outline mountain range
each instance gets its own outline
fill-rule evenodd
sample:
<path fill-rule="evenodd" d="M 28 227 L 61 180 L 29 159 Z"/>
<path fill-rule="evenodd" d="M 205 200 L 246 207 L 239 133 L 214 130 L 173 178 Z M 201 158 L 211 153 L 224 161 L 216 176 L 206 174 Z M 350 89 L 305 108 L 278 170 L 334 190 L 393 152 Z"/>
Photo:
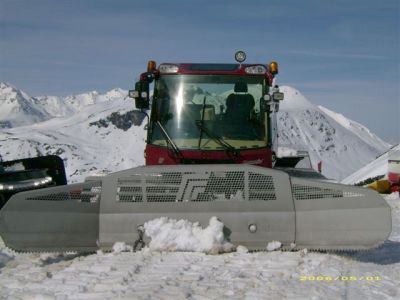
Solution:
<path fill-rule="evenodd" d="M 133 100 L 126 98 L 127 91 L 119 88 L 113 89 L 103 94 L 94 91 L 77 95 L 63 97 L 53 96 L 31 96 L 8 83 L 0 83 L 0 154 L 7 160 L 50 154 L 60 155 L 64 160 L 70 182 L 82 181 L 85 176 L 96 173 L 116 171 L 144 164 L 143 152 L 145 145 L 145 115 L 135 109 Z M 322 171 L 325 176 L 339 181 L 360 168 L 388 149 L 391 146 L 372 133 L 364 126 L 324 107 L 314 105 L 296 89 L 286 86 L 282 86 L 285 97 L 280 106 L 278 116 L 278 145 L 308 151 L 313 167 L 322 160 Z"/>
<path fill-rule="evenodd" d="M 343 115 L 332 111 L 322 106 L 317 106 L 313 104 L 297 90 L 290 87 L 285 86 L 280 89 L 285 93 L 285 98 L 282 102 L 278 116 L 278 132 L 279 136 L 278 141 L 278 145 L 294 145 L 299 148 L 308 151 L 310 156 L 313 167 L 316 168 L 317 162 L 322 161 L 322 173 L 329 178 L 335 179 L 339 181 L 365 165 L 387 150 L 391 145 L 383 141 L 364 126 L 347 118 Z"/>

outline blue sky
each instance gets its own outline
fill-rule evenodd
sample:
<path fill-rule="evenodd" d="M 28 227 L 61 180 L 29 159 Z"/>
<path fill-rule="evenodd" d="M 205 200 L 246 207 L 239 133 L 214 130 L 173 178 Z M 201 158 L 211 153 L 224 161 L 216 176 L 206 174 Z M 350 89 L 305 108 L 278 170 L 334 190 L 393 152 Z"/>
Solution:
<path fill-rule="evenodd" d="M 340 0 L 232 1 L 224 0 L 196 1 L 182 0 L 158 1 L 78 0 L 74 1 L 34 0 L 0 0 L 0 81 L 9 82 L 32 95 L 50 94 L 55 95 L 65 95 L 94 90 L 103 92 L 115 87 L 130 89 L 139 73 L 143 71 L 149 58 L 161 62 L 232 62 L 235 50 L 246 50 L 248 62 L 265 63 L 276 60 L 280 63 L 279 83 L 297 88 L 314 103 L 327 107 L 365 125 L 383 139 L 392 143 L 400 143 L 400 1 Z"/>

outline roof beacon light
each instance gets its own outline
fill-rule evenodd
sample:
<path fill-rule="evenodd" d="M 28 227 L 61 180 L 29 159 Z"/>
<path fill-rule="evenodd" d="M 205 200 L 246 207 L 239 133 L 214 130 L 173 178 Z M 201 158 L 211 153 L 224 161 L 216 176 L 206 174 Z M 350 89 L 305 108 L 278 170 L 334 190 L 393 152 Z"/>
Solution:
<path fill-rule="evenodd" d="M 152 60 L 150 60 L 149 62 L 148 60 L 147 71 L 148 72 L 154 72 L 152 71 L 156 70 L 156 62 Z"/>
<path fill-rule="evenodd" d="M 254 66 L 250 66 L 245 68 L 245 72 L 248 74 L 265 74 L 267 70 L 265 66 L 261 65 L 256 65 Z"/>
<path fill-rule="evenodd" d="M 246 59 L 246 55 L 244 51 L 237 51 L 235 54 L 235 60 L 240 63 L 244 62 Z"/>
<path fill-rule="evenodd" d="M 270 72 L 274 75 L 278 74 L 278 63 L 274 61 L 270 63 L 269 66 Z"/>
<path fill-rule="evenodd" d="M 159 67 L 159 71 L 162 73 L 177 73 L 179 68 L 178 67 L 177 65 L 169 64 L 161 64 Z"/>

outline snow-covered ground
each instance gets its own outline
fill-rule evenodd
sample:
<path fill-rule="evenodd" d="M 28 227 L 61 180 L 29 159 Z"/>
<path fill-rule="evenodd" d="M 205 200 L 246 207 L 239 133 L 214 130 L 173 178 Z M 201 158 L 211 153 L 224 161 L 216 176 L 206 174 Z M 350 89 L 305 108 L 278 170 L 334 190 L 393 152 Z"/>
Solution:
<path fill-rule="evenodd" d="M 121 244 L 111 253 L 100 253 L 89 255 L 65 254 L 16 254 L 0 245 L 0 299 L 170 299 L 400 299 L 400 199 L 397 193 L 385 197 L 392 208 L 393 220 L 393 231 L 388 241 L 378 249 L 366 252 L 344 253 L 323 253 L 302 251 L 290 252 L 279 251 L 247 253 L 245 247 L 239 247 L 237 252 L 215 255 L 211 255 L 198 252 L 177 252 L 155 251 L 146 248 L 138 252 L 123 252 L 130 249 Z M 149 227 L 154 230 L 153 224 Z"/>

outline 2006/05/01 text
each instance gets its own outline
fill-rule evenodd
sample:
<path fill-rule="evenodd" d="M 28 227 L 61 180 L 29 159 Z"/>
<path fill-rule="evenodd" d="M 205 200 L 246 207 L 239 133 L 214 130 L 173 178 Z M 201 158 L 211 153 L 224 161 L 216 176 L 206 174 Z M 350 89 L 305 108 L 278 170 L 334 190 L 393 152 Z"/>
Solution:
<path fill-rule="evenodd" d="M 301 275 L 299 279 L 301 281 L 378 281 L 382 280 L 382 276 L 325 276 L 321 275 L 315 276 L 305 276 Z"/>

